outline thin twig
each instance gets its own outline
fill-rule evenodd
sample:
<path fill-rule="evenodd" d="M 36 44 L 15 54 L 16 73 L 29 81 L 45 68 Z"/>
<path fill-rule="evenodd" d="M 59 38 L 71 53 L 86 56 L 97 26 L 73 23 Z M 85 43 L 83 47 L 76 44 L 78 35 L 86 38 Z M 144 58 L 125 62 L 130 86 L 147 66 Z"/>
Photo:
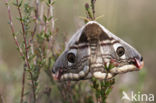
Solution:
<path fill-rule="evenodd" d="M 42 32 L 43 28 L 43 19 L 44 11 L 44 7 L 43 3 L 41 3 L 40 16 L 40 23 L 39 32 Z"/>
<path fill-rule="evenodd" d="M 21 98 L 20 103 L 23 103 L 24 92 L 25 84 L 25 79 L 26 69 L 26 65 L 24 65 L 24 69 L 22 79 L 22 85 Z"/>
<path fill-rule="evenodd" d="M 93 12 L 93 19 L 95 19 L 95 4 L 96 0 L 91 0 L 92 14 Z"/>
<path fill-rule="evenodd" d="M 35 22 L 33 30 L 31 34 L 31 37 L 29 41 L 29 44 L 31 48 L 31 53 L 34 54 L 34 46 L 33 39 L 34 41 L 34 36 L 37 30 L 39 18 L 39 0 L 35 0 L 35 7 L 34 14 L 35 12 L 34 19 L 34 24 Z M 34 65 L 36 65 L 36 60 L 34 60 Z"/>
<path fill-rule="evenodd" d="M 18 49 L 19 49 L 19 54 L 20 52 L 21 57 L 24 57 L 23 51 L 20 46 L 16 36 L 15 37 L 15 32 L 14 25 L 13 25 L 11 13 L 9 3 L 8 5 L 8 0 L 5 0 L 6 5 L 7 7 L 9 20 L 11 30 L 13 38 Z"/>
<path fill-rule="evenodd" d="M 18 6 L 17 7 L 19 15 L 21 20 L 20 21 L 22 27 L 23 35 L 24 42 L 25 46 L 25 60 L 26 64 L 29 69 L 29 70 L 31 70 L 31 69 L 28 58 L 28 49 L 26 37 L 26 34 L 23 21 L 22 19 L 23 19 L 20 6 L 19 7 L 19 2 L 20 1 L 16 0 L 16 2 Z M 33 92 L 34 103 L 36 102 L 36 98 L 35 89 L 35 85 L 33 80 L 33 76 L 31 72 L 32 71 L 29 71 L 29 73 L 31 77 L 32 86 Z"/>
<path fill-rule="evenodd" d="M 37 0 L 35 0 L 36 9 L 35 10 L 35 19 L 34 17 L 35 21 L 35 24 L 34 29 L 31 35 L 32 36 L 32 40 L 31 38 L 32 41 L 37 29 L 37 26 L 39 18 L 39 1 Z"/>
<path fill-rule="evenodd" d="M 55 23 L 54 25 L 55 22 L 53 16 L 54 16 L 53 11 L 53 4 L 52 6 L 53 0 L 50 0 L 50 3 L 48 7 L 47 14 L 48 19 L 50 15 L 52 17 L 50 21 L 51 21 L 51 32 L 53 33 L 55 29 L 54 28 Z M 47 25 L 48 25 L 46 20 L 45 25 L 45 33 L 47 30 Z"/>
<path fill-rule="evenodd" d="M 46 20 L 45 22 L 44 29 L 45 35 L 47 33 L 48 25 L 48 21 Z M 48 8 L 47 13 L 47 17 L 49 17 L 50 12 L 50 8 Z"/>
<path fill-rule="evenodd" d="M 54 15 L 53 8 L 54 10 L 53 5 L 50 5 L 50 16 L 52 17 L 51 22 L 51 32 L 53 33 L 55 29 L 54 30 L 55 26 Z M 50 1 L 53 2 L 53 0 Z"/>

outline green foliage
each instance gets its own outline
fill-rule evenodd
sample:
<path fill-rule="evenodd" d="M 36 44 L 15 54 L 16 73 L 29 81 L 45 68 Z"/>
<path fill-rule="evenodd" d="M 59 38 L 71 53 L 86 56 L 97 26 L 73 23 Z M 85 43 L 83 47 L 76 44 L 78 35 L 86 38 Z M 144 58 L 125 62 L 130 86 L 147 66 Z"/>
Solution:
<path fill-rule="evenodd" d="M 113 84 L 114 86 L 115 80 L 116 79 L 106 80 L 99 80 L 95 78 L 92 78 L 93 87 L 92 85 L 92 87 L 96 94 L 96 96 L 97 102 L 104 103 L 106 103 L 106 100 L 108 96 L 112 89 Z"/>

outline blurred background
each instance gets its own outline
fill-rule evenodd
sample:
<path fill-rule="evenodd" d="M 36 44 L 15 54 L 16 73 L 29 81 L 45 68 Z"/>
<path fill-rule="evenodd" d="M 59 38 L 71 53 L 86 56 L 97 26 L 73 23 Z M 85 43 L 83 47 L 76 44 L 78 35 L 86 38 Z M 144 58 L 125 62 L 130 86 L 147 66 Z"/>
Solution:
<path fill-rule="evenodd" d="M 116 83 L 109 97 L 109 103 L 121 103 L 121 99 L 120 99 L 122 95 L 121 90 L 125 90 L 126 92 L 135 91 L 137 94 L 136 88 L 141 88 L 141 93 L 156 94 L 156 84 L 155 80 L 156 76 L 156 0 L 97 0 L 95 5 L 96 9 L 96 17 L 103 15 L 103 17 L 97 20 L 97 21 L 103 25 L 113 33 L 127 42 L 137 49 L 141 53 L 144 58 L 145 67 L 139 72 L 135 72 L 119 75 L 118 74 Z M 14 100 L 18 99 L 21 90 L 22 72 L 23 70 L 22 65 L 22 61 L 17 50 L 11 34 L 8 22 L 8 18 L 7 9 L 3 0 L 1 0 L 0 3 L 0 95 L 7 103 L 11 103 L 13 99 Z M 55 25 L 59 30 L 59 34 L 56 39 L 57 39 L 58 43 L 62 35 L 66 35 L 68 39 L 84 24 L 82 19 L 79 17 L 85 17 L 85 11 L 84 4 L 91 1 L 87 0 L 56 0 L 54 7 L 54 15 L 57 20 Z M 17 10 L 13 7 L 11 7 L 12 14 L 16 25 Z M 19 28 L 18 23 L 15 28 L 17 29 Z"/>

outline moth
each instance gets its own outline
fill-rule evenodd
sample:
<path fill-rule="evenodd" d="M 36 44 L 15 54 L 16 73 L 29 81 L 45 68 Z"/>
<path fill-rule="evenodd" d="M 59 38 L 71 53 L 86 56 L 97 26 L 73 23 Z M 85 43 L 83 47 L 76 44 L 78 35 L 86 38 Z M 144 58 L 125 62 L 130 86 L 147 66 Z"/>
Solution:
<path fill-rule="evenodd" d="M 53 75 L 56 79 L 65 81 L 66 80 L 78 80 L 89 79 L 93 77 L 100 79 L 110 79 L 114 77 L 115 75 L 132 71 L 139 71 L 143 66 L 143 58 L 137 50 L 135 49 L 130 45 L 112 33 L 103 26 L 97 22 L 95 21 L 90 21 L 82 27 L 73 35 L 62 54 L 59 56 L 54 65 L 52 70 L 53 74 Z"/>

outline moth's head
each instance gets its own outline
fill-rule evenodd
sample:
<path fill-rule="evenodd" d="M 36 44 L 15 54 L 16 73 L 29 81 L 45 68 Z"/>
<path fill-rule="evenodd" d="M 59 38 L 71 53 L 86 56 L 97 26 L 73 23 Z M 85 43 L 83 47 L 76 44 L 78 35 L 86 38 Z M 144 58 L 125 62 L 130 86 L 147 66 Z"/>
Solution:
<path fill-rule="evenodd" d="M 123 73 L 131 71 L 136 71 L 140 70 L 143 66 L 143 59 L 142 57 L 134 48 L 124 41 L 110 32 L 104 27 L 100 24 L 94 21 L 90 21 L 85 25 L 77 32 L 75 33 L 67 45 L 65 50 L 64 51 L 59 57 L 54 65 L 52 70 L 53 74 L 57 79 L 62 80 L 76 80 L 87 79 L 93 77 L 101 79 L 109 79 L 113 77 L 117 74 Z"/>

